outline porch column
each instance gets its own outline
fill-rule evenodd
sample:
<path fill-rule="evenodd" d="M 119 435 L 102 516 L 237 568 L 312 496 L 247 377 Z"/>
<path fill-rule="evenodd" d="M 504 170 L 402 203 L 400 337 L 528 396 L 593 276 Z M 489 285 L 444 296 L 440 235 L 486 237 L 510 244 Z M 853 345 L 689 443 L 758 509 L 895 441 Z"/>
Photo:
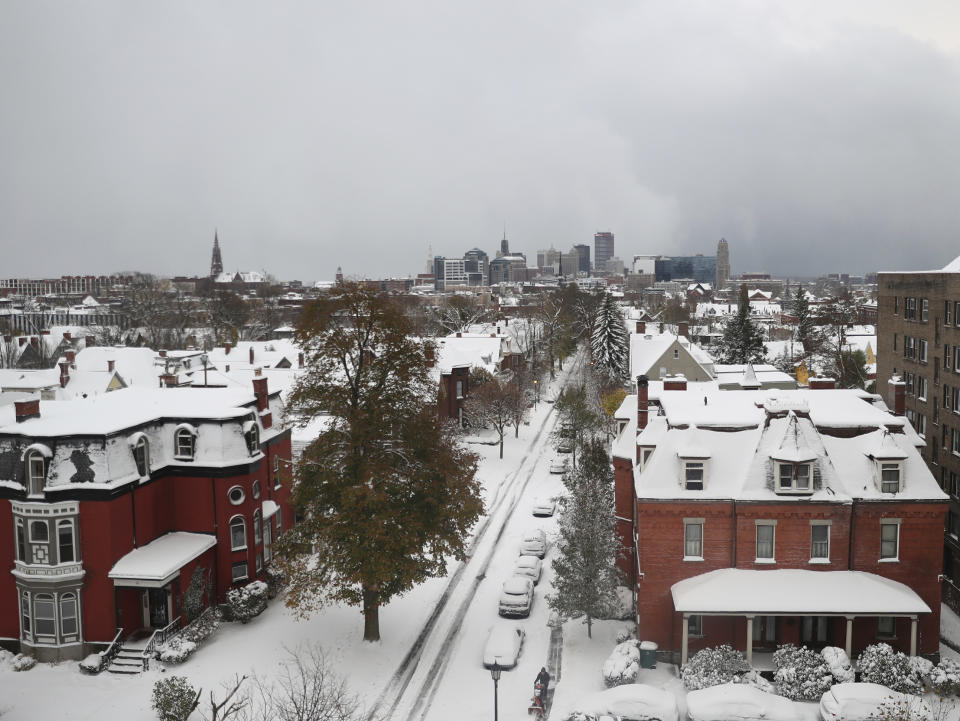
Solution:
<path fill-rule="evenodd" d="M 746 647 L 746 658 L 747 664 L 752 666 L 752 646 L 753 628 L 754 616 L 747 616 Z"/>
<path fill-rule="evenodd" d="M 854 616 L 846 616 L 846 623 L 845 651 L 848 659 L 852 658 L 852 633 Z"/>
<path fill-rule="evenodd" d="M 688 656 L 688 646 L 689 624 L 689 614 L 683 614 L 682 627 L 681 663 L 681 666 L 686 665 Z"/>
<path fill-rule="evenodd" d="M 911 616 L 910 649 L 910 656 L 917 656 L 917 642 L 918 620 L 918 616 Z"/>

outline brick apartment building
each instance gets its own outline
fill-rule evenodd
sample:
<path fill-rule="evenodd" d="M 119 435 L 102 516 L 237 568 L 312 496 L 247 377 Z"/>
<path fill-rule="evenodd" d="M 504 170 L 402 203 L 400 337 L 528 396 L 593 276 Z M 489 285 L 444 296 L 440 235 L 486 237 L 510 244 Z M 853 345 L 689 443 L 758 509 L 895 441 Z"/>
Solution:
<path fill-rule="evenodd" d="M 945 526 L 943 573 L 945 577 L 944 599 L 955 608 L 960 607 L 960 492 L 960 258 L 941 270 L 924 272 L 881 273 L 878 277 L 877 380 L 879 390 L 886 388 L 894 375 L 902 380 L 903 412 L 925 442 L 921 454 L 943 490 L 949 495 L 949 509 Z"/>

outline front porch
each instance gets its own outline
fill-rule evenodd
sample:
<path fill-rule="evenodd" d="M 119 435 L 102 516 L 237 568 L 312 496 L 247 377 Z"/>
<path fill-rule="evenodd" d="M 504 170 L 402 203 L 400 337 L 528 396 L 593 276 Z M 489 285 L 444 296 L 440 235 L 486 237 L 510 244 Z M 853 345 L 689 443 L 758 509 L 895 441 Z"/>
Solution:
<path fill-rule="evenodd" d="M 760 571 L 740 569 L 720 569 L 673 584 L 671 589 L 675 611 L 682 614 L 680 665 L 687 664 L 692 624 L 698 636 L 707 637 L 704 618 L 723 617 L 745 620 L 745 624 L 737 624 L 741 630 L 747 662 L 763 671 L 759 664 L 768 664 L 772 670 L 772 653 L 778 643 L 791 642 L 812 646 L 841 645 L 835 641 L 842 634 L 844 651 L 852 659 L 854 648 L 854 621 L 859 618 L 890 619 L 904 618 L 909 620 L 909 653 L 917 656 L 919 614 L 932 613 L 928 605 L 911 589 L 905 585 L 871 573 L 852 571 L 815 571 L 792 569 Z M 794 627 L 789 638 L 784 638 L 781 629 L 786 622 Z"/>

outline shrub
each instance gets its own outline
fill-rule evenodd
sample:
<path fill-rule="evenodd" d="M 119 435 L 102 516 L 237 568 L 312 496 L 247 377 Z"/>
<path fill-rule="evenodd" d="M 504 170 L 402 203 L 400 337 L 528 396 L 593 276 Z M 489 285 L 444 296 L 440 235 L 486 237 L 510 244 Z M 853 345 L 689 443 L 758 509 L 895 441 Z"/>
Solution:
<path fill-rule="evenodd" d="M 639 673 L 639 662 L 640 658 L 639 643 L 635 640 L 627 640 L 617 645 L 603 665 L 602 670 L 604 681 L 607 687 L 611 687 L 634 683 Z"/>
<path fill-rule="evenodd" d="M 885 643 L 877 643 L 869 646 L 863 651 L 858 659 L 857 665 L 862 681 L 880 684 L 899 692 L 906 693 L 917 693 L 920 689 L 921 684 L 916 677 L 908 656 L 901 652 L 894 651 L 891 646 Z"/>
<path fill-rule="evenodd" d="M 188 640 L 181 634 L 169 640 L 157 648 L 157 655 L 160 660 L 169 663 L 182 663 L 191 655 L 195 652 L 198 646 L 195 642 Z"/>
<path fill-rule="evenodd" d="M 855 681 L 855 673 L 853 669 L 849 658 L 844 649 L 833 646 L 828 646 L 822 649 L 821 654 L 829 669 L 835 683 L 846 683 Z"/>
<path fill-rule="evenodd" d="M 219 613 L 211 609 L 192 622 L 179 634 L 158 647 L 155 655 L 161 660 L 168 663 L 182 663 L 194 653 L 204 641 L 216 631 L 220 623 Z"/>
<path fill-rule="evenodd" d="M 267 594 L 269 599 L 274 599 L 286 584 L 286 579 L 282 571 L 274 566 L 270 565 L 265 569 L 265 577 L 267 585 Z"/>
<path fill-rule="evenodd" d="M 947 696 L 960 694 L 960 664 L 949 659 L 942 658 L 939 664 L 933 667 L 929 674 L 929 681 L 932 689 L 938 696 Z"/>
<path fill-rule="evenodd" d="M 630 640 L 634 638 L 634 632 L 629 628 L 623 628 L 617 633 L 616 638 L 616 643 L 620 644 Z"/>
<path fill-rule="evenodd" d="M 776 667 L 774 678 L 779 694 L 793 700 L 819 700 L 824 693 L 830 689 L 833 679 L 830 669 L 822 655 L 804 646 L 799 648 L 792 644 L 781 645 L 774 654 L 773 660 Z"/>
<path fill-rule="evenodd" d="M 17 654 L 12 661 L 13 670 L 18 672 L 29 670 L 36 666 L 37 661 L 34 657 L 21 654 Z"/>
<path fill-rule="evenodd" d="M 751 670 L 743 654 L 728 645 L 722 645 L 718 647 L 703 649 L 695 654 L 683 668 L 682 673 L 682 679 L 685 687 L 689 690 L 696 690 L 734 681 L 741 675 Z"/>
<path fill-rule="evenodd" d="M 83 660 L 79 662 L 79 666 L 82 671 L 89 673 L 98 673 L 101 669 L 101 664 L 103 660 L 103 655 L 98 652 L 87 655 Z"/>
<path fill-rule="evenodd" d="M 261 581 L 255 581 L 239 589 L 232 589 L 227 592 L 227 604 L 231 619 L 245 624 L 264 611 L 267 605 L 267 584 Z"/>
<path fill-rule="evenodd" d="M 170 676 L 156 682 L 153 688 L 151 707 L 155 710 L 160 721 L 185 721 L 194 709 L 198 698 L 198 691 L 183 676 Z"/>

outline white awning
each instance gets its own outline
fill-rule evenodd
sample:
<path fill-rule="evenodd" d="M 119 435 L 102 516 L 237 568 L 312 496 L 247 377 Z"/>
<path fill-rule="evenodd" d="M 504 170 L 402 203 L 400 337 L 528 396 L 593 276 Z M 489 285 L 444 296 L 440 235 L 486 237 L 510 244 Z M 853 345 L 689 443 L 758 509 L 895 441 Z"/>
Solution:
<path fill-rule="evenodd" d="M 274 516 L 280 508 L 277 503 L 269 499 L 263 501 L 262 510 L 263 519 L 267 520 Z"/>
<path fill-rule="evenodd" d="M 754 570 L 742 569 L 721 569 L 702 574 L 676 583 L 670 588 L 676 612 L 701 615 L 861 615 L 888 616 L 931 613 L 930 607 L 908 586 L 872 573 L 857 571 L 817 571 L 797 569 Z"/>
<path fill-rule="evenodd" d="M 114 586 L 127 586 L 160 588 L 178 576 L 181 570 L 185 565 L 216 545 L 216 539 L 213 535 L 183 532 L 172 532 L 160 537 L 141 547 L 132 550 L 115 563 L 107 576 L 114 581 Z"/>

